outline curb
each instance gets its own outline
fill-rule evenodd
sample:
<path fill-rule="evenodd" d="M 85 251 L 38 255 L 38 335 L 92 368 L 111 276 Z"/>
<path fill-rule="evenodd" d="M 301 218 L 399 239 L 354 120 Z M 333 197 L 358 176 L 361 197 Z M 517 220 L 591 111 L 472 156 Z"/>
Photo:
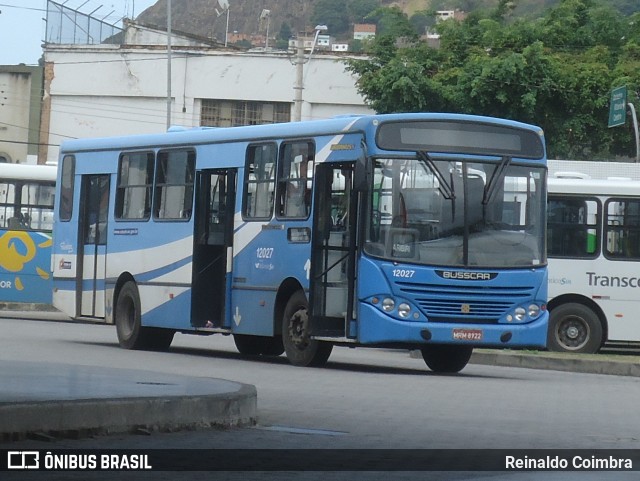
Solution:
<path fill-rule="evenodd" d="M 605 359 L 596 359 L 586 358 L 577 354 L 567 354 L 560 357 L 560 355 L 555 356 L 551 353 L 533 354 L 505 351 L 492 351 L 474 350 L 469 363 L 484 365 L 491 365 L 505 367 L 514 367 L 584 373 L 629 376 L 640 377 L 640 357 L 637 362 L 629 361 L 613 361 Z"/>
<path fill-rule="evenodd" d="M 256 424 L 257 391 L 254 386 L 240 385 L 239 391 L 233 393 L 193 396 L 120 399 L 75 400 L 48 402 L 32 402 L 0 405 L 0 417 L 3 421 L 0 427 L 0 435 L 11 437 L 34 433 L 61 434 L 67 435 L 75 433 L 80 434 L 88 432 L 94 434 L 139 431 L 170 431 L 218 426 L 244 426 Z"/>
<path fill-rule="evenodd" d="M 96 366 L 81 366 L 51 363 L 21 361 L 1 363 L 0 380 L 3 388 L 0 392 L 0 439 L 13 440 L 32 434 L 48 437 L 84 437 L 88 435 L 123 432 L 171 431 L 219 426 L 243 426 L 255 424 L 257 416 L 257 390 L 255 386 L 217 378 L 186 376 L 128 369 L 112 369 Z"/>

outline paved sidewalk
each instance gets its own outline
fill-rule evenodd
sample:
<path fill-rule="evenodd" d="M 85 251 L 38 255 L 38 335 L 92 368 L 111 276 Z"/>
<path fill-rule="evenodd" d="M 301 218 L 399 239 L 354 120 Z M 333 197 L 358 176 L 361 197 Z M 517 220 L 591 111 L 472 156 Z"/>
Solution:
<path fill-rule="evenodd" d="M 0 438 L 18 438 L 26 434 L 59 435 L 66 437 L 81 437 L 87 434 L 161 430 L 174 430 L 214 426 L 248 425 L 255 424 L 257 413 L 257 394 L 255 386 L 210 377 L 187 377 L 140 370 L 108 368 L 22 361 L 0 362 Z M 25 304 L 0 304 L 2 317 L 54 321 L 70 321 L 69 317 L 47 305 Z"/>
<path fill-rule="evenodd" d="M 145 371 L 31 362 L 1 362 L 0 370 L 0 438 L 11 439 L 30 433 L 38 433 L 77 437 L 95 433 L 130 432 L 136 430 L 172 430 L 201 427 L 255 424 L 256 417 L 257 394 L 254 386 L 213 378 L 176 376 Z"/>

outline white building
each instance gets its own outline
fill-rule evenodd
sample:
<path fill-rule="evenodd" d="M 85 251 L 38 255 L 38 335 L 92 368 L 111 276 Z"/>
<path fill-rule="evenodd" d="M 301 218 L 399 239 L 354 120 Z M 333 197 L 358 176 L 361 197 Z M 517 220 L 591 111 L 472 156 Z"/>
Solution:
<path fill-rule="evenodd" d="M 376 33 L 376 24 L 354 24 L 354 34 L 353 36 L 354 40 L 366 40 L 375 37 Z"/>
<path fill-rule="evenodd" d="M 447 20 L 455 18 L 455 11 L 453 10 L 441 10 L 436 12 L 436 19 L 438 22 Z"/>
<path fill-rule="evenodd" d="M 317 47 L 326 49 L 330 49 L 332 43 L 331 36 L 329 35 L 318 35 L 317 42 Z"/>
<path fill-rule="evenodd" d="M 41 155 L 40 162 L 58 160 L 58 146 L 63 139 L 159 132 L 166 130 L 168 105 L 166 32 L 128 25 L 125 45 L 60 45 L 48 44 L 45 48 L 45 101 L 43 107 L 43 124 L 50 124 L 49 139 L 41 138 L 42 144 L 51 144 Z M 185 40 L 172 39 L 171 90 L 171 124 L 187 126 L 213 125 L 220 126 L 287 121 L 291 119 L 294 106 L 296 79 L 295 53 L 274 51 L 260 52 L 243 52 Z M 344 56 L 316 53 L 310 59 L 305 54 L 302 120 L 328 118 L 338 115 L 372 113 L 356 90 L 354 77 L 345 70 Z M 146 45 L 131 44 L 142 40 Z"/>
<path fill-rule="evenodd" d="M 15 66 L 0 66 L 0 162 L 17 163 L 36 163 L 38 151 L 38 139 L 40 132 L 40 108 L 42 73 L 42 68 L 20 65 Z"/>

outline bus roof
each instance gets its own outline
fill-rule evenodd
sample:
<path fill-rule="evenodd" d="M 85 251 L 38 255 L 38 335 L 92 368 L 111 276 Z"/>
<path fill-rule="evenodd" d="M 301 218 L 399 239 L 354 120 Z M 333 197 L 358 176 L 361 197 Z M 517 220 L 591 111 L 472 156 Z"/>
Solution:
<path fill-rule="evenodd" d="M 61 154 L 85 151 L 171 146 L 234 141 L 256 141 L 287 137 L 306 137 L 364 131 L 368 126 L 388 121 L 431 120 L 446 120 L 488 123 L 534 131 L 542 135 L 542 131 L 539 127 L 514 121 L 489 117 L 446 113 L 405 113 L 403 114 L 383 114 L 363 116 L 341 116 L 332 119 L 222 128 L 206 128 L 172 129 L 167 132 L 152 134 L 140 134 L 128 136 L 67 140 L 62 143 L 60 150 Z"/>
<path fill-rule="evenodd" d="M 39 181 L 50 181 L 55 182 L 57 173 L 57 166 L 24 164 L 4 163 L 0 163 L 0 179 L 34 180 Z"/>
<path fill-rule="evenodd" d="M 570 160 L 554 160 L 548 159 L 549 177 L 580 178 L 587 179 L 591 178 L 598 179 L 606 179 L 614 177 L 640 180 L 640 164 L 628 162 L 598 161 Z"/>
<path fill-rule="evenodd" d="M 629 179 L 589 179 L 567 178 L 558 178 L 548 177 L 548 194 L 560 193 L 564 194 L 599 195 L 625 197 L 640 197 L 640 181 Z"/>

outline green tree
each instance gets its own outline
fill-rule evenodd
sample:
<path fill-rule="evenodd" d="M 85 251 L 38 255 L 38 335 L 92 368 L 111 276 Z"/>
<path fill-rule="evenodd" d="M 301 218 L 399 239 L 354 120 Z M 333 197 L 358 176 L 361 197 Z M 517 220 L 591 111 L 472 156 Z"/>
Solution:
<path fill-rule="evenodd" d="M 281 25 L 277 38 L 279 40 L 284 40 L 288 42 L 288 41 L 293 35 L 292 29 L 291 28 L 288 23 L 284 22 Z"/>
<path fill-rule="evenodd" d="M 380 4 L 380 0 L 349 0 L 347 7 L 347 11 L 348 11 L 351 23 L 362 23 L 369 14 L 378 8 Z"/>
<path fill-rule="evenodd" d="M 369 60 L 349 60 L 346 67 L 358 77 L 357 87 L 371 107 L 380 112 L 415 111 L 448 111 L 497 116 L 538 124 L 546 131 L 549 158 L 606 158 L 616 154 L 636 153 L 630 128 L 608 129 L 607 124 L 610 88 L 627 85 L 631 102 L 637 103 L 640 89 L 640 14 L 626 17 L 612 9 L 608 4 L 594 0 L 561 0 L 556 6 L 547 10 L 541 18 L 531 20 L 510 18 L 512 4 L 501 0 L 494 9 L 473 12 L 463 21 L 443 21 L 434 27 L 440 35 L 440 49 L 433 49 L 413 38 L 407 43 L 404 29 L 386 29 L 387 34 L 377 37 L 368 47 Z M 399 36 L 406 41 L 397 42 Z M 388 17 L 400 18 L 395 14 Z"/>
<path fill-rule="evenodd" d="M 409 19 L 410 22 L 415 31 L 420 35 L 425 34 L 427 28 L 432 28 L 435 24 L 435 12 L 425 10 L 414 13 Z"/>
<path fill-rule="evenodd" d="M 406 14 L 398 7 L 395 6 L 393 7 L 380 7 L 369 14 L 367 18 L 375 22 L 377 26 L 377 31 L 376 35 L 379 37 L 391 36 L 397 39 L 404 39 L 417 40 L 418 34 L 410 22 Z"/>
<path fill-rule="evenodd" d="M 345 15 L 345 9 L 344 0 L 318 0 L 314 6 L 314 10 L 311 16 L 311 22 L 315 25 L 320 24 L 328 26 L 329 30 L 331 34 L 338 35 L 346 33 L 350 27 L 348 15 Z"/>

